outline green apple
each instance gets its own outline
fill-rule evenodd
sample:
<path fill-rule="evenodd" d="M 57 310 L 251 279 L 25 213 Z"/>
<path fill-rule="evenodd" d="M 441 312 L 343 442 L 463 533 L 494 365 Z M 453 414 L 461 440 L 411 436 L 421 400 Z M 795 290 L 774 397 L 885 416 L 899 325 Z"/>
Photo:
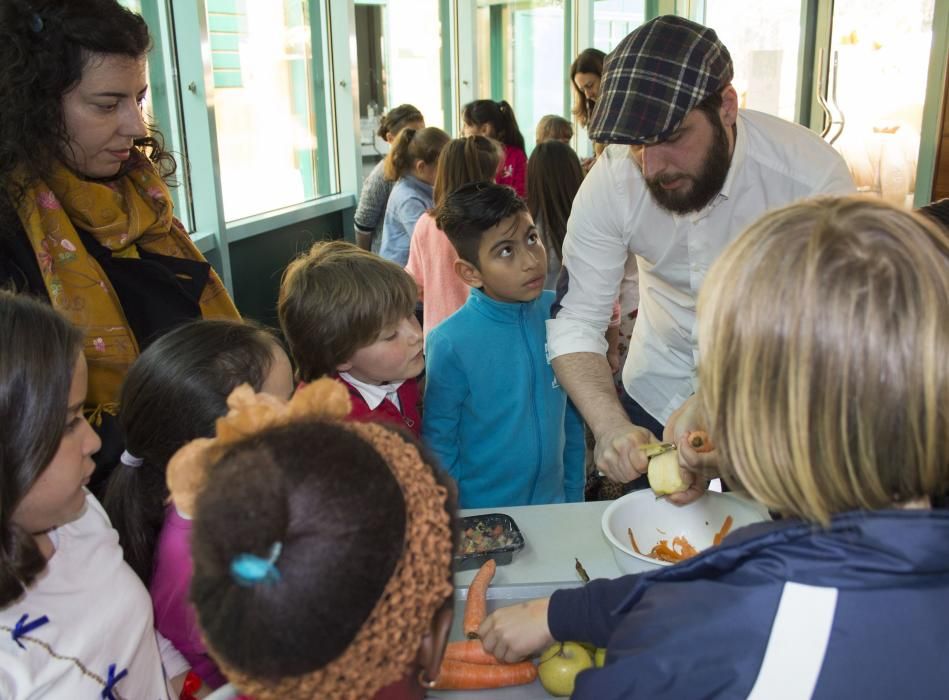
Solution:
<path fill-rule="evenodd" d="M 605 663 L 606 648 L 596 648 L 593 657 L 595 667 L 599 668 L 603 667 Z"/>
<path fill-rule="evenodd" d="M 556 697 L 568 697 L 573 693 L 576 676 L 580 672 L 593 666 L 593 660 L 590 654 L 580 643 L 570 641 L 552 644 L 540 656 L 538 667 L 539 680 L 547 692 Z"/>

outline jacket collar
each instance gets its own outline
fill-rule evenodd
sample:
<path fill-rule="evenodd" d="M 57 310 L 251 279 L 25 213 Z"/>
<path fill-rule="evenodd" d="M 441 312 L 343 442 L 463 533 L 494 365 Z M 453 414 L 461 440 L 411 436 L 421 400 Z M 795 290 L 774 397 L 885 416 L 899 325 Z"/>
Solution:
<path fill-rule="evenodd" d="M 403 181 L 407 187 L 426 196 L 429 200 L 433 194 L 433 186 L 412 175 L 407 174 L 402 176 L 401 181 Z"/>
<path fill-rule="evenodd" d="M 478 313 L 492 320 L 504 323 L 518 323 L 528 312 L 533 305 L 538 303 L 541 297 L 529 302 L 503 302 L 495 300 L 486 295 L 480 288 L 471 288 L 467 304 L 471 305 Z"/>

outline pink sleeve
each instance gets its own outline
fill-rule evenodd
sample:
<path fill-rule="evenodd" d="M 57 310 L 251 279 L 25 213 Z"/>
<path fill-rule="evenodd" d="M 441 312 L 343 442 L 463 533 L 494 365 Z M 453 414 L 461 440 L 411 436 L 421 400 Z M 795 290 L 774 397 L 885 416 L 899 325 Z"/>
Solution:
<path fill-rule="evenodd" d="M 425 213 L 417 221 L 411 238 L 409 256 L 405 269 L 414 279 L 418 288 L 418 292 L 419 300 L 424 302 L 424 276 L 423 253 L 422 248 L 424 236 L 424 231 L 427 226 L 427 221 L 431 218 L 429 214 Z"/>
<path fill-rule="evenodd" d="M 621 323 L 621 308 L 619 298 L 614 301 L 612 313 L 608 326 L 609 327 L 619 327 Z"/>
<path fill-rule="evenodd" d="M 524 151 L 516 148 L 512 148 L 509 155 L 513 169 L 511 185 L 521 198 L 526 198 L 526 181 L 527 159 Z"/>

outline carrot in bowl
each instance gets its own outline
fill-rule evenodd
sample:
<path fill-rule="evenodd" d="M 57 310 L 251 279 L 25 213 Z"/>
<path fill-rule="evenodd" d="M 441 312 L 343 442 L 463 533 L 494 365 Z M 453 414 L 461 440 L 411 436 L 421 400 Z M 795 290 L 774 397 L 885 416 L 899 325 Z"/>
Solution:
<path fill-rule="evenodd" d="M 478 664 L 452 660 L 445 658 L 433 688 L 449 690 L 482 689 L 495 688 L 532 683 L 537 677 L 537 669 L 533 662 L 527 661 L 511 664 Z"/>
<path fill-rule="evenodd" d="M 489 558 L 481 567 L 473 579 L 469 587 L 463 619 L 463 632 L 470 639 L 478 639 L 477 631 L 486 616 L 486 599 L 488 587 L 496 571 L 496 561 Z"/>

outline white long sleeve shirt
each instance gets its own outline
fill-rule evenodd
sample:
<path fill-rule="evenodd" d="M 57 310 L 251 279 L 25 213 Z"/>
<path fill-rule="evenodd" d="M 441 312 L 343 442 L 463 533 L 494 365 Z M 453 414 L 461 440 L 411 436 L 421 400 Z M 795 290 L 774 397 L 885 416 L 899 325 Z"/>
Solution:
<path fill-rule="evenodd" d="M 675 215 L 656 205 L 627 146 L 608 146 L 584 181 L 573 205 L 563 249 L 564 264 L 569 274 L 569 286 L 557 317 L 547 321 L 548 351 L 551 358 L 578 352 L 606 353 L 605 333 L 628 254 L 636 255 L 640 278 L 640 307 L 623 372 L 623 383 L 627 393 L 661 423 L 695 390 L 695 373 L 698 357 L 695 308 L 699 289 L 710 266 L 728 244 L 764 213 L 817 194 L 850 194 L 855 189 L 843 158 L 814 133 L 803 127 L 762 113 L 741 109 L 729 173 L 720 193 L 701 211 L 685 215 Z"/>
<path fill-rule="evenodd" d="M 124 560 L 117 533 L 111 526 L 105 511 L 91 494 L 87 494 L 85 512 L 76 520 L 49 533 L 56 549 L 45 570 L 20 599 L 0 611 L 0 698 L 14 700 L 49 698 L 99 699 L 108 681 L 110 665 L 115 679 L 127 670 L 107 697 L 148 700 L 166 700 L 175 696 L 167 680 L 187 671 L 188 664 L 172 645 L 154 631 L 151 600 L 145 587 Z M 38 625 L 22 634 L 22 628 L 39 621 Z"/>

